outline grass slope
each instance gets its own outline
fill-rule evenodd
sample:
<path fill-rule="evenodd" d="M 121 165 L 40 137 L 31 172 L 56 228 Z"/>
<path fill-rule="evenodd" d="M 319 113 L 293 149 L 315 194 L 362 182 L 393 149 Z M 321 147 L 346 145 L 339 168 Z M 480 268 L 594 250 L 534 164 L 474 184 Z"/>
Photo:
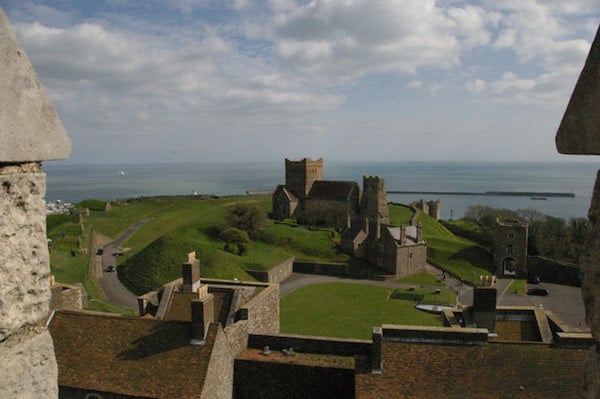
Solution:
<path fill-rule="evenodd" d="M 288 333 L 346 338 L 371 339 L 372 327 L 384 324 L 400 324 L 434 326 L 441 326 L 441 320 L 439 316 L 428 314 L 414 309 L 415 302 L 389 299 L 391 289 L 366 285 L 339 283 L 328 283 L 305 286 L 280 299 L 280 317 L 281 333 Z"/>
<path fill-rule="evenodd" d="M 418 220 L 424 227 L 424 235 L 428 245 L 427 254 L 428 262 L 438 267 L 451 273 L 455 276 L 467 282 L 477 283 L 479 275 L 488 275 L 493 272 L 493 258 L 491 253 L 488 248 L 483 247 L 468 239 L 456 236 L 441 224 L 436 221 L 424 213 L 419 213 Z"/>

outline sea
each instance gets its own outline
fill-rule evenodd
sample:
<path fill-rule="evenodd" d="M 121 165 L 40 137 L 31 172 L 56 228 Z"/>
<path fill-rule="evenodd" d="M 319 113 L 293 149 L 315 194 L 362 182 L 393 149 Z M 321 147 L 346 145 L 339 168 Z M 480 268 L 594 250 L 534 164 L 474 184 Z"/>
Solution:
<path fill-rule="evenodd" d="M 385 178 L 388 191 L 409 191 L 415 194 L 388 194 L 388 201 L 406 204 L 421 199 L 430 200 L 441 199 L 441 219 L 454 219 L 462 217 L 469 206 L 478 205 L 515 210 L 522 209 L 533 209 L 548 215 L 561 218 L 586 218 L 599 165 L 594 163 L 540 162 L 353 162 L 326 160 L 323 167 L 324 180 L 356 180 L 362 187 L 362 175 L 379 176 Z M 177 163 L 78 165 L 67 162 L 46 162 L 43 169 L 47 175 L 46 201 L 79 202 L 86 199 L 112 200 L 150 196 L 204 194 L 220 196 L 244 195 L 251 191 L 274 190 L 278 184 L 285 184 L 284 161 L 255 163 Z M 519 192 L 557 192 L 575 194 L 571 197 L 507 196 L 492 196 L 483 194 L 490 191 Z M 448 195 L 457 192 L 467 192 L 473 195 Z M 445 194 L 426 194 L 426 192 L 442 192 Z"/>

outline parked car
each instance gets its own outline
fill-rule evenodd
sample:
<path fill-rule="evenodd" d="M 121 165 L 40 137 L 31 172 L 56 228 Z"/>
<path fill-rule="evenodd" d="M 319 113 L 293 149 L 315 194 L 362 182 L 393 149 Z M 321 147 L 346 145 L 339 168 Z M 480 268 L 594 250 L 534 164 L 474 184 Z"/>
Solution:
<path fill-rule="evenodd" d="M 527 282 L 531 284 L 539 284 L 541 281 L 540 276 L 536 275 L 533 275 L 528 277 Z"/>
<path fill-rule="evenodd" d="M 106 272 L 114 272 L 115 270 L 114 266 L 112 265 L 111 265 L 107 267 Z"/>
<path fill-rule="evenodd" d="M 549 294 L 549 292 L 547 289 L 538 287 L 539 288 L 534 288 L 527 291 L 527 295 L 546 296 L 550 295 Z"/>

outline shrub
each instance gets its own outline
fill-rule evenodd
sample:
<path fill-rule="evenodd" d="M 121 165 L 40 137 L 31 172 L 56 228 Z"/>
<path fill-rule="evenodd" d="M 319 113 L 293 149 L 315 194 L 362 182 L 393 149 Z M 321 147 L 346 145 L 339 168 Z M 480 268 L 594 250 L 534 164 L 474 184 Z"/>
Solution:
<path fill-rule="evenodd" d="M 245 231 L 249 236 L 254 238 L 262 228 L 266 225 L 267 217 L 266 211 L 258 204 L 254 203 L 239 203 L 230 207 L 225 217 L 226 224 L 231 227 Z"/>
<path fill-rule="evenodd" d="M 224 250 L 231 253 L 239 255 L 244 255 L 247 251 L 250 244 L 250 240 L 248 235 L 245 231 L 232 227 L 224 229 L 220 236 L 220 237 L 226 244 Z"/>

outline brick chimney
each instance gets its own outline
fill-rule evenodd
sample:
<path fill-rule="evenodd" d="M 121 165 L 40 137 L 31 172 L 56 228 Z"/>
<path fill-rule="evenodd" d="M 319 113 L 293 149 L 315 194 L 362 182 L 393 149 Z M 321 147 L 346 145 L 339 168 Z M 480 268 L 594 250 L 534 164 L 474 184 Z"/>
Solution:
<path fill-rule="evenodd" d="M 480 286 L 474 287 L 473 298 L 473 318 L 478 328 L 487 328 L 490 334 L 495 334 L 496 310 L 497 289 L 493 285 L 493 281 L 492 276 L 483 276 L 480 280 Z"/>
<path fill-rule="evenodd" d="M 182 291 L 189 292 L 193 292 L 197 290 L 200 286 L 200 267 L 199 260 L 196 259 L 196 252 L 192 252 L 188 254 L 188 261 L 182 264 L 182 274 L 183 280 Z"/>
<path fill-rule="evenodd" d="M 207 332 L 209 323 L 215 322 L 214 295 L 208 293 L 208 285 L 202 285 L 198 290 L 198 299 L 191 300 L 191 344 L 205 344 L 206 331 Z"/>

